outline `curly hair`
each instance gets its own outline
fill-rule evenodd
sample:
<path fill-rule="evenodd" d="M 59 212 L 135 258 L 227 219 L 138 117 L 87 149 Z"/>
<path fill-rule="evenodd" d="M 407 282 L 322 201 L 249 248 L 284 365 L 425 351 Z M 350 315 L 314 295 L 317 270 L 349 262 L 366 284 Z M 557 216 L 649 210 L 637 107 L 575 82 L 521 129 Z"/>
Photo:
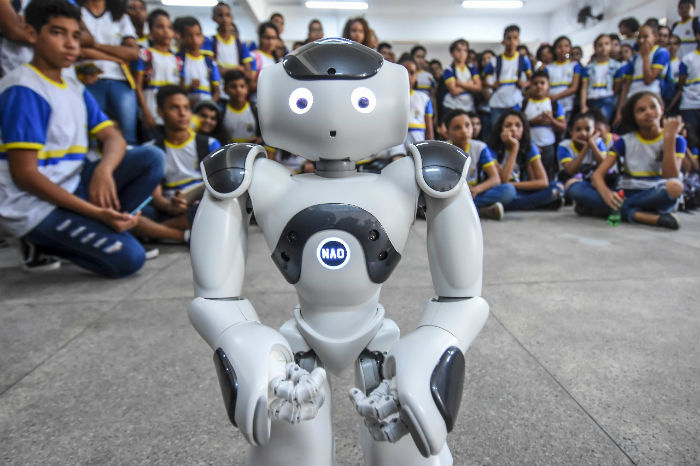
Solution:
<path fill-rule="evenodd" d="M 362 45 L 367 45 L 370 35 L 370 29 L 367 21 L 362 17 L 349 18 L 344 26 L 342 38 L 350 39 L 350 31 L 353 24 L 357 22 L 361 24 L 363 28 L 364 34 Z"/>

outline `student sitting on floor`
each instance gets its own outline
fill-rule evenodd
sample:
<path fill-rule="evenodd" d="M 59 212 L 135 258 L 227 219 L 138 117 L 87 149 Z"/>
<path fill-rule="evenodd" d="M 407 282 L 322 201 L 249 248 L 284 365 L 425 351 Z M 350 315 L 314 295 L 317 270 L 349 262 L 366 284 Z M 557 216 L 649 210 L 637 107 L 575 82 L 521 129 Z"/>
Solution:
<path fill-rule="evenodd" d="M 83 85 L 74 79 L 62 76 L 62 70 L 73 65 L 80 52 L 80 10 L 66 0 L 32 0 L 25 12 L 25 18 L 35 42 L 32 62 L 15 69 L 0 82 L 0 119 L 2 136 L 0 158 L 0 229 L 17 238 L 23 238 L 45 253 L 67 259 L 82 267 L 104 276 L 116 278 L 133 274 L 141 268 L 145 259 L 145 250 L 128 231 L 137 225 L 140 215 L 133 211 L 149 196 L 163 175 L 163 154 L 155 147 L 138 147 L 126 152 L 126 142 Z M 85 162 L 88 146 L 88 132 L 102 144 L 102 157 L 99 162 Z"/>
<path fill-rule="evenodd" d="M 495 153 L 497 157 L 497 166 L 502 183 L 511 183 L 516 190 L 516 195 L 512 201 L 505 206 L 506 210 L 518 210 L 540 208 L 544 207 L 554 209 L 561 207 L 563 199 L 561 187 L 554 181 L 550 182 L 545 171 L 538 148 L 532 143 L 529 126 L 523 114 L 516 110 L 508 109 L 497 120 L 491 132 L 488 145 Z"/>
<path fill-rule="evenodd" d="M 607 153 L 604 143 L 595 129 L 595 122 L 592 115 L 587 113 L 583 113 L 573 116 L 570 125 L 571 138 L 560 142 L 558 148 L 558 157 L 559 163 L 562 168 L 558 177 L 560 182 L 565 183 L 567 197 L 575 201 L 575 188 L 570 196 L 567 189 L 575 183 L 584 180 L 589 181 L 596 168 L 603 160 Z"/>
<path fill-rule="evenodd" d="M 613 148 L 594 173 L 590 182 L 575 183 L 569 190 L 575 188 L 577 201 L 575 211 L 581 215 L 608 216 L 611 212 L 619 210 L 623 221 L 659 226 L 675 230 L 679 228 L 679 223 L 671 213 L 683 192 L 683 185 L 679 180 L 680 166 L 685 155 L 686 141 L 679 133 L 682 123 L 680 117 L 668 118 L 662 122 L 663 108 L 660 96 L 653 92 L 643 91 L 632 96 L 623 107 L 623 123 L 632 128 L 631 132 L 625 134 L 614 144 Z M 616 162 L 620 165 L 621 177 L 617 188 L 624 190 L 624 198 L 605 184 L 605 175 Z"/>
<path fill-rule="evenodd" d="M 504 205 L 509 203 L 515 196 L 515 188 L 510 184 L 502 184 L 492 152 L 484 142 L 472 139 L 473 129 L 472 121 L 468 113 L 460 109 L 454 109 L 446 114 L 444 121 L 451 143 L 464 150 L 471 158 L 471 162 L 467 177 L 467 182 L 475 204 L 479 212 L 481 218 L 488 218 L 501 221 L 504 211 Z"/>
<path fill-rule="evenodd" d="M 203 184 L 200 165 L 202 159 L 222 145 L 217 140 L 191 130 L 191 110 L 186 91 L 182 87 L 169 85 L 161 88 L 157 95 L 158 112 L 164 122 L 162 133 L 156 137 L 155 145 L 160 147 L 166 152 L 164 176 L 161 184 L 154 189 L 152 203 L 144 208 L 144 216 L 160 224 L 160 231 L 150 234 L 151 238 L 167 239 L 188 242 L 190 229 L 196 207 L 195 201 L 202 195 L 187 196 L 183 194 Z"/>

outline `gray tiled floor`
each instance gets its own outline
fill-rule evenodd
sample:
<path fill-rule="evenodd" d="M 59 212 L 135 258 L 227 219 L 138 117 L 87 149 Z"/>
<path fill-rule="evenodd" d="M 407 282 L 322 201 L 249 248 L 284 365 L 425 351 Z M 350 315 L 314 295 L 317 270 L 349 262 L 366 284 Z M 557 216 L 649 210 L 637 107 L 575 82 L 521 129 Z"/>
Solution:
<path fill-rule="evenodd" d="M 678 233 L 627 224 L 613 229 L 601 221 L 577 218 L 569 207 L 560 212 L 508 214 L 505 221 L 484 223 L 485 256 L 484 295 L 491 305 L 491 318 L 467 355 L 467 378 L 459 421 L 449 439 L 456 464 L 597 464 L 700 464 L 700 304 L 700 215 L 679 214 L 683 227 Z M 177 465 L 204 464 L 244 464 L 245 443 L 226 420 L 208 347 L 190 326 L 185 313 L 192 293 L 188 253 L 183 247 L 161 246 L 161 255 L 131 279 L 106 281 L 66 264 L 57 272 L 26 276 L 15 267 L 14 251 L 0 248 L 0 463 L 4 465 L 148 464 Z M 416 324 L 423 303 L 432 295 L 425 246 L 426 225 L 418 220 L 401 264 L 385 287 L 382 300 L 390 316 L 407 332 Z M 267 325 L 280 326 L 296 302 L 294 291 L 275 270 L 258 228 L 251 229 L 246 292 Z M 338 465 L 362 465 L 361 452 L 356 441 L 360 423 L 344 395 L 352 383 L 350 372 L 334 380 L 333 392 Z"/>

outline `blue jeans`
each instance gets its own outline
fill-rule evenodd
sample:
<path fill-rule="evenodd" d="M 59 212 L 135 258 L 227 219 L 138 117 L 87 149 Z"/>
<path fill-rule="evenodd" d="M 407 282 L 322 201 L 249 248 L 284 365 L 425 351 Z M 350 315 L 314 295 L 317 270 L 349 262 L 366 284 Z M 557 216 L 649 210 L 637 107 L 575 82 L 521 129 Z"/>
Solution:
<path fill-rule="evenodd" d="M 99 79 L 97 82 L 87 87 L 103 111 L 112 118 L 116 119 L 128 144 L 133 145 L 137 144 L 136 130 L 138 105 L 136 95 L 127 82 L 123 81 L 108 79 Z"/>
<path fill-rule="evenodd" d="M 145 258 L 145 251 L 136 239 L 128 232 L 117 233 L 108 226 L 94 219 L 86 217 L 66 209 L 56 207 L 39 225 L 26 235 L 26 239 L 38 246 L 43 252 L 67 259 L 86 269 L 111 278 L 121 278 L 137 272 L 143 265 Z M 122 210 L 129 213 L 150 195 L 163 178 L 164 162 L 164 153 L 156 146 L 142 146 L 128 151 L 113 174 Z M 81 181 L 74 194 L 86 200 L 94 169 L 98 162 L 86 162 L 81 173 Z"/>
<path fill-rule="evenodd" d="M 512 184 L 500 184 L 476 195 L 473 200 L 476 206 L 480 207 L 492 204 L 498 202 L 502 203 L 504 206 L 511 202 L 516 195 L 516 191 Z"/>
<path fill-rule="evenodd" d="M 665 183 L 660 183 L 655 187 L 643 190 L 624 190 L 625 198 L 621 210 L 621 216 L 624 221 L 634 223 L 633 216 L 639 210 L 646 212 L 659 214 L 670 212 L 679 200 L 670 195 L 665 187 Z M 589 209 L 592 216 L 606 217 L 613 212 L 590 182 L 583 181 L 571 184 L 566 190 L 566 194 L 579 205 Z"/>
<path fill-rule="evenodd" d="M 611 96 L 598 99 L 591 99 L 587 100 L 587 105 L 591 108 L 596 108 L 600 109 L 605 117 L 609 124 L 612 120 L 615 107 L 615 100 L 614 96 Z"/>
<path fill-rule="evenodd" d="M 506 210 L 528 210 L 543 206 L 552 202 L 557 198 L 555 191 L 562 195 L 561 190 L 556 181 L 551 181 L 548 187 L 540 190 L 534 191 L 516 189 L 516 195 L 511 202 L 505 206 Z"/>

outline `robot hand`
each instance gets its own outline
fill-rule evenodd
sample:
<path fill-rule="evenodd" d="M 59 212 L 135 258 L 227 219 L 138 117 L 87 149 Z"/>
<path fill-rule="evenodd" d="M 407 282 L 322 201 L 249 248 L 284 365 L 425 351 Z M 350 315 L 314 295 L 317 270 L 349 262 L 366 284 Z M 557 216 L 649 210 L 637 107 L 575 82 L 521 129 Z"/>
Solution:
<path fill-rule="evenodd" d="M 248 322 L 233 326 L 224 331 L 216 341 L 214 358 L 225 405 L 232 424 L 237 427 L 251 445 L 260 446 L 269 443 L 271 425 L 268 409 L 275 400 L 274 392 L 271 388 L 271 382 L 284 377 L 287 365 L 293 360 L 293 354 L 287 342 L 279 332 L 257 322 Z"/>
<path fill-rule="evenodd" d="M 440 328 L 432 326 L 423 326 L 398 341 L 388 355 L 383 370 L 385 380 L 366 398 L 360 389 L 351 389 L 350 396 L 357 410 L 365 419 L 365 423 L 375 440 L 395 442 L 409 432 L 421 454 L 426 457 L 440 453 L 446 441 L 447 433 L 452 429 L 461 399 L 464 375 L 464 356 L 458 348 L 458 341 L 452 334 Z"/>
<path fill-rule="evenodd" d="M 405 422 L 400 418 L 398 394 L 391 380 L 385 380 L 367 396 L 358 388 L 351 389 L 349 393 L 350 398 L 359 414 L 364 417 L 364 423 L 375 441 L 387 441 L 392 443 L 396 442 L 409 432 Z"/>
<path fill-rule="evenodd" d="M 317 367 L 310 373 L 294 363 L 287 363 L 285 375 L 274 378 L 270 383 L 270 389 L 275 398 L 270 402 L 268 411 L 271 418 L 288 422 L 294 424 L 315 418 L 325 399 L 325 391 L 326 373 L 323 368 Z"/>

